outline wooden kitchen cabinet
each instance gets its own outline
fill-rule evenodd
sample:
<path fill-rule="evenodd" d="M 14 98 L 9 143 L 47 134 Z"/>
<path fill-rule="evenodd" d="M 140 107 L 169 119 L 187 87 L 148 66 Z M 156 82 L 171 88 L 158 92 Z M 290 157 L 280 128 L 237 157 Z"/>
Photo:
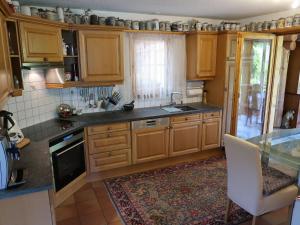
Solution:
<path fill-rule="evenodd" d="M 61 35 L 61 29 L 58 27 L 33 23 L 25 22 L 20 21 L 19 25 L 20 35 L 22 47 L 23 62 L 63 62 L 62 40 Z"/>
<path fill-rule="evenodd" d="M 218 118 L 210 118 L 203 120 L 202 131 L 202 150 L 206 150 L 215 148 L 220 147 L 220 143 L 221 125 L 221 119 L 220 117 Z"/>
<path fill-rule="evenodd" d="M 207 34 L 192 33 L 187 35 L 186 38 L 187 60 L 187 80 L 213 80 L 216 75 L 216 67 L 217 47 L 217 43 L 218 37 L 217 33 Z"/>
<path fill-rule="evenodd" d="M 95 154 L 93 154 L 89 156 L 90 164 L 90 172 L 96 172 L 117 168 L 127 166 L 131 164 L 131 149 L 119 149 L 121 150 L 109 151 L 111 152 L 106 152 Z"/>
<path fill-rule="evenodd" d="M 169 141 L 169 127 L 163 127 L 147 128 L 135 130 L 132 130 L 132 160 L 133 164 L 141 163 L 160 159 L 168 157 Z"/>
<path fill-rule="evenodd" d="M 93 82 L 114 83 L 118 83 L 122 82 L 124 78 L 123 71 L 123 33 L 115 31 L 79 31 L 80 54 L 80 58 L 82 74 L 82 78 L 84 81 Z"/>
<path fill-rule="evenodd" d="M 201 136 L 202 126 L 202 122 L 191 122 L 187 123 L 175 124 L 171 125 L 170 134 L 170 149 L 169 154 L 170 156 L 174 156 L 186 154 L 200 151 L 201 147 L 201 142 L 202 134 Z"/>
<path fill-rule="evenodd" d="M 0 10 L 0 107 L 4 104 L 7 97 L 9 96 L 11 88 L 11 78 L 9 66 L 9 54 L 7 42 L 6 26 L 5 19 Z"/>
<path fill-rule="evenodd" d="M 223 108 L 222 116 L 221 137 L 222 141 L 225 133 L 230 133 L 231 127 L 232 108 L 234 92 L 235 70 L 236 47 L 237 45 L 237 36 L 236 32 L 226 32 L 218 35 L 217 60 L 217 64 L 216 73 L 217 75 L 214 80 L 210 80 L 205 82 L 205 86 L 204 88 L 207 92 L 207 103 L 215 105 Z"/>
<path fill-rule="evenodd" d="M 88 142 L 87 146 L 88 150 L 86 154 L 87 162 L 88 174 L 121 167 L 126 166 L 131 164 L 131 142 L 130 123 L 113 123 L 115 124 L 110 124 L 93 126 L 86 128 L 86 134 Z"/>
<path fill-rule="evenodd" d="M 123 131 L 119 132 L 109 132 L 102 134 L 98 134 L 89 136 L 88 140 L 89 146 L 89 152 L 90 154 L 104 152 L 115 150 L 122 149 L 130 148 L 130 131 Z"/>

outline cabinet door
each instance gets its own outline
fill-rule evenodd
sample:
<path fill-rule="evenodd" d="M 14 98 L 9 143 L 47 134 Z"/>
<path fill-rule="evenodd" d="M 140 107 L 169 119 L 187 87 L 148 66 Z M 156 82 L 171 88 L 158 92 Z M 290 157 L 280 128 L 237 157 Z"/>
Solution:
<path fill-rule="evenodd" d="M 174 124 L 171 129 L 170 132 L 170 148 L 169 155 L 172 156 L 182 155 L 185 154 L 199 151 L 201 148 L 201 131 L 202 127 L 201 126 L 202 122 L 194 122 L 192 123 Z"/>
<path fill-rule="evenodd" d="M 79 33 L 81 65 L 82 73 L 82 77 L 84 81 L 112 82 L 116 82 L 117 83 L 123 81 L 123 34 L 120 32 L 96 31 L 80 31 Z"/>
<path fill-rule="evenodd" d="M 145 162 L 165 158 L 168 156 L 169 138 L 169 128 L 165 127 L 160 128 L 151 128 L 136 130 L 132 131 L 132 158 L 133 164 Z"/>
<path fill-rule="evenodd" d="M 4 16 L 3 16 L 0 11 L 0 107 L 4 102 L 4 101 L 8 96 L 10 92 L 10 77 L 11 79 L 9 72 L 8 50 L 7 46 L 6 33 Z"/>
<path fill-rule="evenodd" d="M 217 119 L 211 119 L 203 121 L 202 132 L 202 150 L 206 150 L 219 147 L 220 146 L 220 142 L 221 120 L 220 118 L 215 118 Z"/>
<path fill-rule="evenodd" d="M 50 26 L 24 22 L 20 22 L 19 26 L 22 48 L 23 62 L 41 62 L 45 61 L 54 62 L 63 62 L 63 60 L 61 30 L 60 28 Z"/>
<path fill-rule="evenodd" d="M 208 79 L 210 78 L 212 79 L 216 74 L 216 64 L 217 44 L 217 35 L 198 35 L 197 54 L 198 61 L 197 68 L 197 74 L 199 78 L 204 78 Z"/>

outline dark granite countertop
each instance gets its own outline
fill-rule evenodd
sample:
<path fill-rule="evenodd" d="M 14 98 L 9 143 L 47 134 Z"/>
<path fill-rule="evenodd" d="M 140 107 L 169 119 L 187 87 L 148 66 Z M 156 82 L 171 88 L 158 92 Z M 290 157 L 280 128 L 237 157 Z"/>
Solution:
<path fill-rule="evenodd" d="M 16 161 L 13 166 L 16 168 L 26 168 L 25 176 L 26 180 L 26 184 L 13 189 L 5 190 L 0 191 L 0 199 L 14 197 L 20 195 L 51 189 L 53 186 L 53 181 L 49 148 L 49 141 L 73 131 L 91 125 L 130 121 L 162 117 L 167 117 L 176 115 L 218 111 L 222 108 L 200 103 L 193 103 L 191 104 L 184 104 L 195 108 L 195 110 L 191 111 L 171 113 L 163 110 L 159 107 L 155 107 L 134 109 L 135 110 L 127 112 L 121 111 L 116 111 L 92 113 L 72 117 L 66 120 L 53 119 L 25 128 L 22 130 L 25 136 L 31 140 L 30 144 L 21 150 L 21 157 L 20 161 Z M 64 129 L 61 128 L 63 124 Z"/>

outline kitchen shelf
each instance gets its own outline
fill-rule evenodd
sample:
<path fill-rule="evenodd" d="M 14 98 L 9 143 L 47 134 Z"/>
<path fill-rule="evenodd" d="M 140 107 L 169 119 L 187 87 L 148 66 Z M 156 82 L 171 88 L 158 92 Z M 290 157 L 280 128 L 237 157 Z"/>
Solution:
<path fill-rule="evenodd" d="M 160 34 L 168 34 L 179 35 L 183 35 L 187 32 L 180 32 L 172 31 L 168 31 L 152 30 L 124 30 L 124 32 L 133 33 L 145 33 Z"/>
<path fill-rule="evenodd" d="M 13 88 L 11 95 L 14 96 L 22 96 L 23 82 L 21 67 L 21 63 L 20 50 L 18 32 L 17 27 L 17 23 L 15 20 L 7 19 L 6 21 L 7 37 L 10 55 L 9 56 L 10 62 L 11 76 Z"/>

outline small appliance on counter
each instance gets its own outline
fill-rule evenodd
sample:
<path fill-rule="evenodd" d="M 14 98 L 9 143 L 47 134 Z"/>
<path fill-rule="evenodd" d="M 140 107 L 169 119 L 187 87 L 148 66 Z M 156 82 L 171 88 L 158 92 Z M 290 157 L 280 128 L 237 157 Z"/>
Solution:
<path fill-rule="evenodd" d="M 13 113 L 3 110 L 1 111 L 0 112 L 0 118 L 3 118 L 2 125 L 3 128 L 2 128 L 6 134 L 2 134 L 8 136 L 10 141 L 15 142 L 13 143 L 19 144 L 24 138 L 24 136 L 21 130 L 17 124 L 13 117 Z"/>
<path fill-rule="evenodd" d="M 15 160 L 19 160 L 20 156 L 20 153 L 18 148 L 17 148 L 15 143 L 11 142 L 8 141 L 7 137 L 3 136 L 0 136 L 0 190 L 16 187 L 25 183 L 24 176 L 24 170 L 22 169 L 14 169 L 13 166 L 13 161 Z"/>
<path fill-rule="evenodd" d="M 0 113 L 0 154 L 0 190 L 15 187 L 25 183 L 24 178 L 23 180 L 24 174 L 24 169 L 14 169 L 13 164 L 14 160 L 20 160 L 20 153 L 16 143 L 21 142 L 24 137 L 21 131 L 18 127 L 13 128 L 16 124 L 12 117 L 13 113 L 3 110 Z"/>

